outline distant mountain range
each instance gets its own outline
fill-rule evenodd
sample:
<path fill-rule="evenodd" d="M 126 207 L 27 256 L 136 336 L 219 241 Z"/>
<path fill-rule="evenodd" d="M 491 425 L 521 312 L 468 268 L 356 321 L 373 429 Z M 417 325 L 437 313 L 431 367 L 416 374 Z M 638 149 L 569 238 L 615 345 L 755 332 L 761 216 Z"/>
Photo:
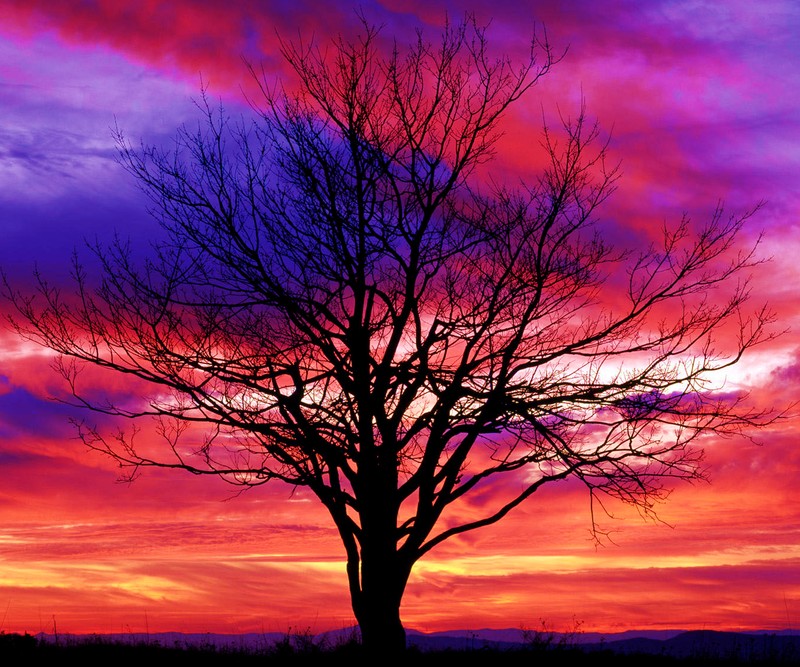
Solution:
<path fill-rule="evenodd" d="M 517 649 L 525 646 L 544 650 L 561 648 L 612 652 L 620 654 L 639 654 L 662 655 L 680 658 L 699 657 L 730 659 L 742 661 L 771 659 L 781 662 L 800 661 L 800 630 L 738 632 L 665 630 L 659 631 L 629 631 L 618 633 L 577 632 L 568 634 L 545 632 L 524 632 L 519 629 L 493 630 L 486 629 L 474 631 L 456 631 L 425 634 L 409 631 L 408 636 L 409 642 L 423 650 Z"/>
<path fill-rule="evenodd" d="M 738 632 L 665 630 L 657 631 L 629 631 L 618 633 L 603 633 L 587 632 L 561 633 L 515 629 L 482 629 L 426 633 L 408 630 L 408 643 L 422 650 L 512 650 L 526 648 L 542 650 L 565 649 L 612 652 L 620 654 L 646 654 L 676 657 L 699 657 L 733 659 L 741 661 L 770 659 L 782 662 L 800 661 L 800 630 Z M 35 636 L 41 641 L 62 643 L 92 641 L 157 644 L 166 647 L 212 647 L 218 649 L 254 651 L 266 650 L 281 642 L 288 643 L 301 650 L 313 643 L 334 647 L 358 636 L 356 627 L 314 635 L 307 632 L 227 634 L 203 633 L 129 633 L 94 635 L 53 634 L 41 633 Z"/>

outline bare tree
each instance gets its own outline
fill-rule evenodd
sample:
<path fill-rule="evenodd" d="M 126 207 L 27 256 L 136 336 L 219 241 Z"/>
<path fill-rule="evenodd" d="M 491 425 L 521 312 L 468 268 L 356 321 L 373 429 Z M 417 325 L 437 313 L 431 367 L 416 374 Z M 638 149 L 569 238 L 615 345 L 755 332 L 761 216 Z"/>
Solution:
<path fill-rule="evenodd" d="M 534 40 L 528 61 L 491 57 L 483 29 L 470 20 L 446 28 L 435 46 L 422 39 L 384 58 L 369 24 L 356 42 L 337 41 L 328 49 L 284 43 L 283 55 L 299 79 L 298 92 L 288 92 L 254 71 L 264 93 L 256 122 L 233 121 L 204 101 L 199 128 L 179 130 L 173 150 L 131 145 L 119 134 L 121 162 L 147 193 L 167 238 L 144 263 L 135 262 L 125 242 L 93 247 L 103 269 L 101 282 L 92 282 L 76 259 L 76 293 L 65 297 L 42 278 L 33 294 L 5 287 L 17 310 L 12 322 L 20 334 L 59 353 L 59 366 L 78 404 L 100 413 L 134 419 L 155 417 L 164 440 L 159 456 L 122 433 L 110 436 L 85 421 L 79 426 L 85 442 L 115 459 L 133 475 L 143 466 L 172 467 L 250 487 L 276 480 L 311 490 L 330 513 L 345 548 L 350 595 L 366 647 L 393 651 L 405 645 L 399 605 L 414 562 L 450 537 L 497 522 L 546 483 L 577 477 L 595 500 L 608 495 L 650 512 L 675 480 L 702 477 L 700 435 L 737 433 L 765 417 L 746 408 L 741 396 L 720 393 L 716 378 L 749 349 L 769 338 L 767 311 L 745 312 L 747 269 L 757 263 L 752 250 L 738 251 L 738 233 L 752 212 L 728 218 L 720 209 L 698 228 L 684 218 L 645 252 L 614 250 L 595 223 L 596 208 L 613 192 L 617 175 L 599 131 L 584 114 L 540 135 L 549 166 L 517 188 L 479 182 L 475 169 L 491 160 L 505 110 L 531 89 L 557 60 L 545 40 Z M 79 368 L 88 364 L 141 379 L 153 394 L 125 401 L 99 400 L 79 386 Z M 460 519 L 459 504 L 498 479 L 514 480 L 481 519 Z M 202 443 L 187 437 L 195 423 L 210 427 Z"/>

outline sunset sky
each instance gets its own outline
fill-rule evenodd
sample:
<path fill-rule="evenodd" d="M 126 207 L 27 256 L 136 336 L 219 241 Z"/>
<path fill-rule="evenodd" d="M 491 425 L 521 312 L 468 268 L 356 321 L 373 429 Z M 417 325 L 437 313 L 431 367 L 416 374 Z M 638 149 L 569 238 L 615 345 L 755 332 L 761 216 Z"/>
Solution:
<path fill-rule="evenodd" d="M 785 407 L 800 398 L 800 5 L 794 0 L 556 0 L 528 1 L 364 0 L 362 13 L 401 45 L 421 29 L 434 40 L 446 19 L 473 10 L 493 45 L 513 55 L 524 51 L 533 29 L 542 30 L 566 57 L 505 119 L 495 173 L 514 180 L 533 178 L 542 116 L 576 112 L 583 96 L 589 111 L 611 135 L 610 151 L 623 165 L 619 188 L 600 213 L 628 230 L 647 230 L 682 218 L 707 219 L 721 200 L 732 213 L 765 203 L 742 234 L 741 248 L 763 235 L 758 254 L 771 260 L 753 273 L 753 303 L 769 302 L 784 334 L 744 359 L 729 380 L 750 390 L 754 405 Z M 67 420 L 75 411 L 49 399 L 64 393 L 48 352 L 21 340 L 4 325 L 0 330 L 0 632 L 64 632 L 234 632 L 337 629 L 352 624 L 341 545 L 326 513 L 308 493 L 275 484 L 240 494 L 219 480 L 150 469 L 132 484 L 119 484 L 113 462 L 85 449 Z M 0 0 L 0 266 L 17 287 L 29 286 L 36 266 L 55 283 L 67 282 L 71 253 L 88 239 L 110 240 L 116 230 L 144 248 L 156 227 L 134 180 L 115 162 L 114 125 L 132 139 L 167 145 L 177 127 L 198 117 L 193 101 L 203 84 L 233 114 L 249 114 L 245 96 L 256 93 L 243 60 L 262 65 L 269 76 L 286 77 L 275 35 L 319 39 L 358 33 L 357 5 L 341 1 L 177 0 L 166 2 Z M 547 487 L 497 525 L 448 541 L 416 564 L 401 613 L 407 627 L 423 631 L 534 626 L 542 619 L 557 630 L 582 621 L 582 629 L 612 632 L 633 629 L 779 629 L 800 626 L 800 421 L 789 418 L 746 438 L 705 442 L 710 484 L 680 485 L 658 512 L 661 522 L 645 521 L 630 508 L 609 505 L 614 517 L 601 520 L 611 537 L 598 547 L 591 539 L 588 493 L 573 481 Z"/>

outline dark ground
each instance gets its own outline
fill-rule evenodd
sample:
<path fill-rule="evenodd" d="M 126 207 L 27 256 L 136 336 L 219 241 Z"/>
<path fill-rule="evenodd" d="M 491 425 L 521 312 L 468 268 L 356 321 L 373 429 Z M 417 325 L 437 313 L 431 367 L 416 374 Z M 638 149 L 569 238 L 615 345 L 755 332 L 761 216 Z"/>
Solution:
<path fill-rule="evenodd" d="M 643 646 L 528 646 L 523 648 L 503 649 L 480 648 L 471 650 L 452 649 L 423 651 L 412 647 L 402 659 L 418 667 L 446 664 L 454 660 L 460 665 L 484 665 L 540 667 L 559 666 L 624 667 L 644 665 L 648 667 L 752 665 L 800 665 L 800 646 L 797 641 L 785 642 L 779 638 L 762 636 L 754 641 L 734 645 L 727 641 L 726 633 L 707 633 L 683 638 L 682 642 Z M 0 634 L 0 664 L 76 664 L 82 667 L 119 664 L 168 664 L 172 667 L 193 667 L 235 665 L 239 667 L 251 666 L 335 665 L 365 657 L 359 645 L 353 642 L 322 648 L 312 643 L 296 646 L 288 639 L 264 650 L 252 651 L 199 647 L 165 647 L 155 642 L 134 644 L 105 640 L 99 638 L 59 642 L 45 641 L 30 635 Z"/>

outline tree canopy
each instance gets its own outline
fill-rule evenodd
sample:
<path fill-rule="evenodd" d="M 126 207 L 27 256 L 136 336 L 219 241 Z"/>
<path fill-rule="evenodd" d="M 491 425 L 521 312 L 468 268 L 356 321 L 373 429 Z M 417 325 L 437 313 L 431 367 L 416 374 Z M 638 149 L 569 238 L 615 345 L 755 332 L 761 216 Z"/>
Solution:
<path fill-rule="evenodd" d="M 491 162 L 507 108 L 524 97 L 558 60 L 546 40 L 533 39 L 529 58 L 522 62 L 492 55 L 484 30 L 471 19 L 444 29 L 437 43 L 419 39 L 384 56 L 376 29 L 365 22 L 358 41 L 340 39 L 324 50 L 313 43 L 283 43 L 283 55 L 300 84 L 286 89 L 253 68 L 263 93 L 254 122 L 232 119 L 203 96 L 201 124 L 179 129 L 172 148 L 130 144 L 119 131 L 120 161 L 144 189 L 167 236 L 144 261 L 136 260 L 124 240 L 93 249 L 103 271 L 97 282 L 76 259 L 74 293 L 64 294 L 41 277 L 34 293 L 5 288 L 17 309 L 12 323 L 22 335 L 60 354 L 58 365 L 79 405 L 117 418 L 155 418 L 163 442 L 138 442 L 130 431 L 109 433 L 84 420 L 79 431 L 88 445 L 114 457 L 132 476 L 144 466 L 173 467 L 251 487 L 274 481 L 308 488 L 328 510 L 344 545 L 350 593 L 365 645 L 399 647 L 405 639 L 398 609 L 413 563 L 448 538 L 496 522 L 547 483 L 578 478 L 596 500 L 608 495 L 650 511 L 675 480 L 702 477 L 700 435 L 737 433 L 767 417 L 747 407 L 743 396 L 720 391 L 719 374 L 770 335 L 767 309 L 748 310 L 747 270 L 758 262 L 754 247 L 741 250 L 740 231 L 754 211 L 728 217 L 720 206 L 703 226 L 685 218 L 663 228 L 649 248 L 616 248 L 607 241 L 596 210 L 614 190 L 618 174 L 601 133 L 583 108 L 559 127 L 544 127 L 538 147 L 548 164 L 516 185 L 479 177 Z M 121 400 L 99 400 L 79 383 L 86 364 L 140 379 L 150 392 Z M 489 483 L 513 479 L 480 519 L 449 512 Z M 199 443 L 193 425 L 208 426 Z"/>

